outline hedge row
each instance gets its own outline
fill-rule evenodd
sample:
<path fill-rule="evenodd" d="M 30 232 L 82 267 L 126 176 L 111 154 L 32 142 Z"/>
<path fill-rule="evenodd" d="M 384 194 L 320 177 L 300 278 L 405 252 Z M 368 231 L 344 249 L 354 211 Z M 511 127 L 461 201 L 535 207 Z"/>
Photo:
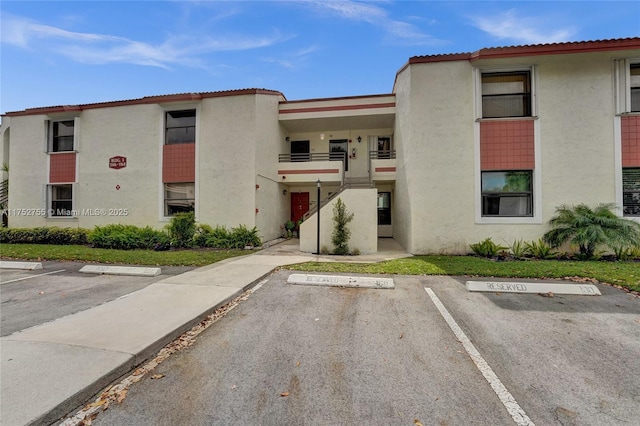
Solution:
<path fill-rule="evenodd" d="M 170 238 L 165 232 L 151 228 L 150 226 L 142 227 L 132 225 L 112 224 L 104 226 L 96 226 L 89 236 L 89 243 L 95 247 L 125 250 L 138 249 L 167 249 L 170 245 Z"/>
<path fill-rule="evenodd" d="M 57 244 L 63 245 L 67 244 L 90 245 L 94 247 L 126 250 L 137 249 L 145 249 L 164 250 L 174 247 L 201 247 L 225 249 L 241 249 L 247 247 L 258 247 L 262 244 L 258 234 L 257 228 L 249 229 L 244 225 L 228 230 L 224 227 L 218 226 L 214 228 L 205 224 L 195 225 L 195 220 L 192 213 L 178 214 L 164 230 L 156 230 L 149 226 L 141 227 L 132 225 L 114 224 L 103 226 L 97 226 L 92 230 L 80 228 L 64 228 L 50 227 L 28 228 L 0 228 L 0 243 Z"/>
<path fill-rule="evenodd" d="M 67 228 L 45 227 L 39 227 L 35 228 L 0 228 L 0 243 L 18 243 L 41 244 L 76 244 L 83 245 L 89 243 L 90 230 L 81 228 Z"/>

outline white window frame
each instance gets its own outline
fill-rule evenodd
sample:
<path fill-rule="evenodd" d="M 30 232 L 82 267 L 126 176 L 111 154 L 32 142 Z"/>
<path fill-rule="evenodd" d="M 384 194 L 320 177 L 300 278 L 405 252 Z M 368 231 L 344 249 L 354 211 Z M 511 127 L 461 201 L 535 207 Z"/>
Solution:
<path fill-rule="evenodd" d="M 640 114 L 640 111 L 632 112 L 631 109 L 631 76 L 630 71 L 631 65 L 636 65 L 640 64 L 640 58 L 630 58 L 626 59 L 618 59 L 614 61 L 614 66 L 616 105 L 616 115 L 627 114 Z"/>
<path fill-rule="evenodd" d="M 543 224 L 542 209 L 542 190 L 541 161 L 540 120 L 533 120 L 534 128 L 534 162 L 532 189 L 533 195 L 533 216 L 525 217 L 508 217 L 482 216 L 482 193 L 481 176 L 482 174 L 480 156 L 480 120 L 476 120 L 474 127 L 474 151 L 475 173 L 475 224 Z M 527 119 L 531 119 L 528 117 L 519 117 L 520 120 Z M 484 119 L 487 120 L 499 120 L 497 119 Z"/>
<path fill-rule="evenodd" d="M 158 124 L 159 134 L 158 142 L 159 158 L 163 159 L 163 151 L 166 140 L 165 132 L 166 126 L 166 112 L 195 109 L 196 113 L 195 146 L 195 180 L 194 184 L 195 196 L 195 213 L 196 221 L 199 220 L 199 207 L 200 203 L 199 196 L 199 162 L 201 118 L 201 103 L 190 103 L 160 105 L 158 116 L 159 116 Z M 162 179 L 163 173 L 163 161 L 158 161 L 158 217 L 160 222 L 169 222 L 173 216 L 165 216 L 165 184 Z"/>
<path fill-rule="evenodd" d="M 47 219 L 61 220 L 78 219 L 76 184 L 74 183 L 52 183 L 46 185 L 46 192 L 45 203 L 46 215 Z M 68 216 L 59 216 L 53 215 L 53 186 L 61 186 L 63 185 L 70 185 L 72 192 L 72 207 L 71 209 L 72 215 Z"/>
<path fill-rule="evenodd" d="M 177 182 L 173 183 L 163 183 L 163 197 L 164 217 L 170 218 L 174 216 L 172 215 L 167 214 L 167 203 L 168 199 L 166 197 L 166 190 L 167 192 L 166 186 L 169 185 L 189 185 L 193 184 L 194 190 L 193 204 L 194 210 L 193 210 L 195 213 L 196 205 L 196 201 L 195 182 Z M 191 198 L 185 198 L 184 200 L 191 200 Z M 183 199 L 173 199 L 176 200 L 181 200 Z"/>
<path fill-rule="evenodd" d="M 78 152 L 79 130 L 79 117 L 76 116 L 72 117 L 59 117 L 52 119 L 45 120 L 45 152 L 49 154 L 68 153 Z M 61 122 L 64 121 L 73 121 L 74 123 L 73 146 L 71 150 L 59 151 L 53 151 L 53 131 L 54 123 Z"/>
<path fill-rule="evenodd" d="M 537 118 L 538 111 L 537 104 L 537 80 L 536 65 L 522 65 L 520 66 L 494 68 L 486 67 L 473 68 L 475 88 L 475 116 L 476 120 L 517 120 Z M 482 75 L 489 73 L 500 73 L 503 72 L 529 72 L 530 76 L 531 92 L 531 116 L 515 117 L 489 118 L 483 118 L 482 105 Z"/>

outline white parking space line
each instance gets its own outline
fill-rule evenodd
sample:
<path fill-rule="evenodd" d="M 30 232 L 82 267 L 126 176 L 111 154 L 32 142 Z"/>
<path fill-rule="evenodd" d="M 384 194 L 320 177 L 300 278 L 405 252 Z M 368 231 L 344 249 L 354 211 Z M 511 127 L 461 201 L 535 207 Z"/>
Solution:
<path fill-rule="evenodd" d="M 436 295 L 430 288 L 425 288 L 427 293 L 455 335 L 492 388 L 511 416 L 516 424 L 520 426 L 534 426 L 534 424 L 496 375 L 488 364 L 483 358 L 469 339 L 452 317 Z"/>
<path fill-rule="evenodd" d="M 4 282 L 0 282 L 0 284 L 6 284 L 30 279 L 39 277 L 41 276 L 53 274 L 65 271 L 65 268 L 61 270 L 53 271 L 45 273 L 34 275 L 32 275 L 25 277 L 15 279 Z"/>

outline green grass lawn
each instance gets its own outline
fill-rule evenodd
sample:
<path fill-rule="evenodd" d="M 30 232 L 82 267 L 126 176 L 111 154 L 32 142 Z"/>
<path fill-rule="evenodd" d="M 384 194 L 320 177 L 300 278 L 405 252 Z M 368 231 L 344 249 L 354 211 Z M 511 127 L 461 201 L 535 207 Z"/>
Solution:
<path fill-rule="evenodd" d="M 324 263 L 313 262 L 288 266 L 287 269 L 314 272 L 336 272 L 413 275 L 449 275 L 522 278 L 558 278 L 573 277 L 592 278 L 602 282 L 619 285 L 635 291 L 640 291 L 640 262 L 572 261 L 540 260 L 497 261 L 471 256 L 413 256 L 415 257 L 394 260 L 373 264 L 347 263 Z"/>
<path fill-rule="evenodd" d="M 38 260 L 60 260 L 90 262 L 110 264 L 127 264 L 163 266 L 202 266 L 221 261 L 228 258 L 249 254 L 251 251 L 239 250 L 212 250 L 208 249 L 196 250 L 180 250 L 164 251 L 142 250 L 122 250 L 93 248 L 81 245 L 55 245 L 33 244 L 3 244 L 0 248 L 0 257 L 7 259 Z"/>
<path fill-rule="evenodd" d="M 592 278 L 602 282 L 619 285 L 634 291 L 640 291 L 640 262 L 574 261 L 539 260 L 497 261 L 471 256 L 415 256 L 413 257 L 369 264 L 355 263 L 338 263 L 312 262 L 288 266 L 285 269 L 314 272 L 335 272 L 416 275 L 449 275 L 520 278 L 558 278 L 573 277 Z M 0 257 L 7 259 L 38 260 L 64 260 L 113 264 L 126 264 L 172 266 L 180 265 L 191 266 L 203 266 L 229 258 L 252 253 L 244 250 L 181 250 L 169 251 L 100 249 L 77 245 L 2 244 L 0 248 Z"/>

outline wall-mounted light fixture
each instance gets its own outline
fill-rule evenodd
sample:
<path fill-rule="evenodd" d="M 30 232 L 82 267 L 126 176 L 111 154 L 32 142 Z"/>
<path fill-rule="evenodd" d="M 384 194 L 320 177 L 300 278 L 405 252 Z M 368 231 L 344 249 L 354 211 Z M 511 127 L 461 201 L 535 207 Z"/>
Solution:
<path fill-rule="evenodd" d="M 286 142 L 289 142 L 290 141 L 290 137 L 288 135 L 285 139 Z"/>
<path fill-rule="evenodd" d="M 360 142 L 361 144 L 362 139 L 361 136 L 358 136 L 357 140 L 359 144 Z"/>
<path fill-rule="evenodd" d="M 282 192 L 282 193 L 285 197 L 287 194 L 287 189 L 284 189 Z"/>

